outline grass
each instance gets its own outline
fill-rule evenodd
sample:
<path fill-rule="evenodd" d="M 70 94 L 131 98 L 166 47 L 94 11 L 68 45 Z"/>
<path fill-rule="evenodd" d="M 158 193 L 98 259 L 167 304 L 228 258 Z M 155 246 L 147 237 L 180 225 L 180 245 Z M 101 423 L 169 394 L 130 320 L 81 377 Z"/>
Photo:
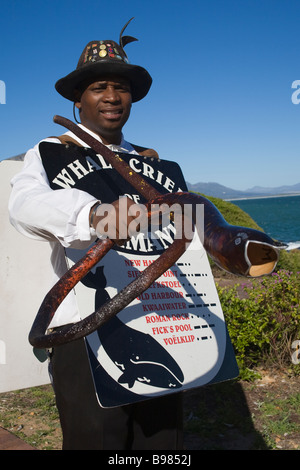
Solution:
<path fill-rule="evenodd" d="M 29 444 L 36 448 L 44 450 L 52 450 L 60 448 L 61 436 L 60 424 L 53 391 L 51 386 L 41 386 L 0 394 L 0 426 L 8 430 Z"/>
<path fill-rule="evenodd" d="M 299 434 L 300 414 L 300 392 L 296 392 L 285 399 L 274 397 L 274 394 L 270 394 L 262 405 L 260 410 L 263 429 L 264 434 L 270 447 L 275 448 L 281 448 L 279 443 L 282 439 L 295 433 Z M 296 443 L 296 448 L 300 449 L 300 443 Z"/>
<path fill-rule="evenodd" d="M 283 375 L 277 376 L 273 374 L 275 378 L 270 384 L 261 384 L 259 380 L 254 383 L 239 381 L 230 381 L 185 392 L 184 407 L 184 419 L 185 445 L 187 450 L 200 449 L 239 449 L 243 450 L 282 449 L 300 449 L 300 408 L 299 377 L 286 377 L 282 380 Z M 34 447 L 41 450 L 54 450 L 61 449 L 62 436 L 52 387 L 49 385 L 0 394 L 0 425 Z"/>
<path fill-rule="evenodd" d="M 293 450 L 300 450 L 300 410 L 299 377 L 289 377 L 281 373 L 277 375 L 273 370 L 271 383 L 265 383 L 263 379 L 252 383 L 240 381 L 228 382 L 190 392 L 187 398 L 185 429 L 188 444 L 192 444 L 192 449 L 239 450 L 272 450 L 276 449 Z"/>

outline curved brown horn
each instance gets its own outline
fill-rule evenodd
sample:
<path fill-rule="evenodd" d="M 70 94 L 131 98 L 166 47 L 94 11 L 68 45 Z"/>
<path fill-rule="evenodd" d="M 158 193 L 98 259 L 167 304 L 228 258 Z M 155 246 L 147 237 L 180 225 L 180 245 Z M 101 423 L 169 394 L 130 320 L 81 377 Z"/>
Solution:
<path fill-rule="evenodd" d="M 197 222 L 195 212 L 198 204 L 204 204 L 203 246 L 216 263 L 224 269 L 235 274 L 247 276 L 258 276 L 270 273 L 274 268 L 278 259 L 278 251 L 284 245 L 273 240 L 263 232 L 243 227 L 233 226 L 227 223 L 216 207 L 205 197 L 185 192 L 162 195 L 138 174 L 134 172 L 120 156 L 115 154 L 105 146 L 68 119 L 55 115 L 54 121 L 66 127 L 97 152 L 102 154 L 117 171 L 148 200 L 148 216 L 151 215 L 152 206 L 166 204 L 171 206 L 177 202 L 183 209 L 186 204 L 191 204 L 193 222 Z M 172 245 L 134 281 L 126 287 L 94 313 L 73 325 L 67 325 L 57 332 L 46 334 L 47 329 L 59 305 L 70 291 L 87 273 L 113 247 L 114 242 L 108 239 L 100 241 L 91 248 L 82 259 L 77 262 L 58 282 L 45 297 L 30 331 L 29 340 L 32 345 L 38 348 L 54 346 L 78 339 L 94 331 L 113 316 L 126 307 L 131 301 L 142 293 L 162 274 L 173 265 L 184 252 L 189 242 L 184 236 L 184 230 L 180 226 L 182 238 L 175 239 Z M 180 221 L 183 227 L 184 222 L 182 217 Z M 174 221 L 178 224 L 178 219 Z"/>

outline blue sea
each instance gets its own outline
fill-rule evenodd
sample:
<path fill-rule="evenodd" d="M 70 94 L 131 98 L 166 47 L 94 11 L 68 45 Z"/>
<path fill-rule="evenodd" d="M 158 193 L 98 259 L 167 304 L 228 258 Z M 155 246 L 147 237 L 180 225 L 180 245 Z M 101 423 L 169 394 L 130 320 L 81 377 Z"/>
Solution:
<path fill-rule="evenodd" d="M 255 198 L 236 200 L 231 200 L 230 202 L 236 205 L 251 216 L 256 222 L 268 235 L 277 240 L 283 241 L 288 244 L 288 249 L 300 249 L 300 195 L 293 196 L 282 196 Z"/>

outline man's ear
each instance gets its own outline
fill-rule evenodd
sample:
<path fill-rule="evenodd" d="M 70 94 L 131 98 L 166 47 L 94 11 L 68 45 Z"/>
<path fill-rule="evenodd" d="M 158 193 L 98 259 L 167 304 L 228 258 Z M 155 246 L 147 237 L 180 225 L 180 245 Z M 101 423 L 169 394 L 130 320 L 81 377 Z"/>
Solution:
<path fill-rule="evenodd" d="M 76 107 L 80 110 L 81 108 L 81 92 L 80 94 L 79 90 L 75 90 L 75 98 L 74 103 Z"/>

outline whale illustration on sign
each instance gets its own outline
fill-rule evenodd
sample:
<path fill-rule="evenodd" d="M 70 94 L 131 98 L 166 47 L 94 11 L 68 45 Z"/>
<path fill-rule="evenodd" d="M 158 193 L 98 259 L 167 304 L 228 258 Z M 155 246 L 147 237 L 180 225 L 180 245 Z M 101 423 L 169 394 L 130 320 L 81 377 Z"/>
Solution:
<path fill-rule="evenodd" d="M 103 347 L 110 358 L 119 369 L 123 372 L 117 381 L 121 384 L 128 384 L 129 389 L 133 387 L 135 381 L 142 382 L 148 385 L 168 389 L 181 387 L 184 379 L 184 376 L 180 367 L 171 355 L 150 335 L 134 329 L 126 325 L 116 317 L 115 317 L 96 331 Z"/>
<path fill-rule="evenodd" d="M 184 376 L 182 371 L 175 359 L 167 352 L 163 346 L 150 335 L 132 328 L 124 323 L 116 315 L 96 331 L 101 344 L 109 358 L 122 373 L 118 380 L 119 384 L 128 384 L 129 389 L 133 387 L 136 381 L 142 383 L 156 387 L 167 389 L 178 388 L 182 386 L 184 380 Z M 107 284 L 103 266 L 98 266 L 95 271 L 91 271 L 82 279 L 82 283 L 91 288 L 95 288 L 95 306 L 96 308 L 104 304 L 110 298 L 105 288 Z"/>

